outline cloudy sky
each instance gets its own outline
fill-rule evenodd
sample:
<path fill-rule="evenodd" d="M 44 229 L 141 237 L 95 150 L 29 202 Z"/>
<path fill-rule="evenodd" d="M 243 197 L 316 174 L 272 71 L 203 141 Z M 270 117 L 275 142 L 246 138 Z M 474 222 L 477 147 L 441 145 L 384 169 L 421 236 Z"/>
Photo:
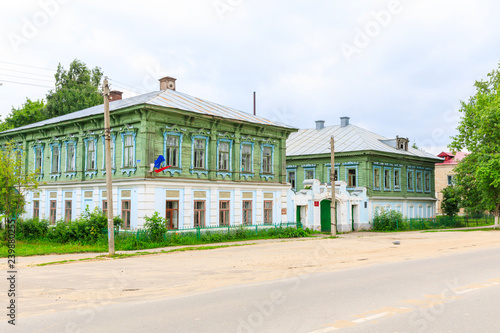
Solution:
<path fill-rule="evenodd" d="M 53 75 L 59 62 L 66 68 L 75 57 L 91 67 L 99 66 L 110 79 L 113 89 L 124 91 L 124 98 L 159 89 L 158 78 L 169 75 L 177 78 L 177 90 L 195 96 L 252 113 L 252 93 L 257 91 L 257 114 L 300 128 L 314 128 L 314 120 L 325 120 L 327 125 L 338 124 L 340 116 L 349 116 L 352 123 L 390 138 L 397 135 L 407 137 L 428 152 L 437 153 L 445 149 L 458 124 L 460 101 L 466 101 L 474 92 L 474 81 L 484 78 L 500 62 L 500 2 L 492 0 L 424 0 L 344 1 L 336 0 L 298 1 L 229 0 L 129 1 L 24 0 L 16 2 L 2 2 L 0 14 L 0 84 L 0 115 L 3 119 L 13 107 L 19 107 L 27 98 L 42 99 L 54 84 Z"/>

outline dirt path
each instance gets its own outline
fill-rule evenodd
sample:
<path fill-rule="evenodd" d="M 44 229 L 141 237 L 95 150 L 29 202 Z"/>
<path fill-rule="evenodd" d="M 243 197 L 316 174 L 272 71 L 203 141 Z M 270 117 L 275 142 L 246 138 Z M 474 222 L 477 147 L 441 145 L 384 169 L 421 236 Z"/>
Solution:
<path fill-rule="evenodd" d="M 259 242 L 253 245 L 215 249 L 214 250 L 181 252 L 133 257 L 125 259 L 113 259 L 94 261 L 75 262 L 67 264 L 20 268 L 18 272 L 19 308 L 20 317 L 65 310 L 76 309 L 78 314 L 94 310 L 97 306 L 109 303 L 197 293 L 224 286 L 244 284 L 290 277 L 317 272 L 345 269 L 365 265 L 423 258 L 500 246 L 500 231 L 472 231 L 468 232 L 447 232 L 427 233 L 415 232 L 391 234 L 359 233 L 344 235 L 336 239 L 318 237 L 286 241 L 279 240 Z M 51 256 L 51 261 L 83 257 L 90 254 Z M 35 257 L 30 259 L 35 262 L 47 257 Z M 394 245 L 393 241 L 400 241 L 400 245 Z M 3 282 L 3 291 L 8 286 Z"/>

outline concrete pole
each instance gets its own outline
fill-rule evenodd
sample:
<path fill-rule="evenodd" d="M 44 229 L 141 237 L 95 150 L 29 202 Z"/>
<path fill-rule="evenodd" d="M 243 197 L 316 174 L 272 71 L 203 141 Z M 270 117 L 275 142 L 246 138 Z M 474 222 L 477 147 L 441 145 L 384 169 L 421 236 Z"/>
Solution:
<path fill-rule="evenodd" d="M 332 134 L 331 139 L 331 170 L 330 174 L 331 186 L 331 236 L 335 237 L 337 232 L 336 221 L 336 217 L 335 196 L 335 168 L 334 147 L 334 138 Z"/>
<path fill-rule="evenodd" d="M 112 186 L 112 172 L 111 149 L 110 123 L 109 104 L 109 87 L 107 78 L 106 76 L 103 82 L 104 100 L 104 118 L 105 150 L 106 177 L 107 193 L 107 208 L 108 230 L 108 240 L 109 256 L 115 255 L 114 234 L 113 211 Z"/>

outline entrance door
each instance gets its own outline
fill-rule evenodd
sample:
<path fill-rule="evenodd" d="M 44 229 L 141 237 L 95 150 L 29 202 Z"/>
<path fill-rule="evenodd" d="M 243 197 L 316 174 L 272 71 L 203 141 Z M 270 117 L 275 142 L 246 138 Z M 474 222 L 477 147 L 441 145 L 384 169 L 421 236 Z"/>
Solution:
<path fill-rule="evenodd" d="M 359 207 L 359 205 L 352 205 L 351 214 L 351 221 L 352 231 L 355 231 L 355 222 L 358 215 Z"/>
<path fill-rule="evenodd" d="M 320 202 L 321 220 L 321 231 L 326 232 L 331 232 L 331 200 L 329 200 L 325 199 Z M 337 230 L 339 229 L 338 212 L 338 206 L 336 201 L 335 203 L 337 222 Z"/>

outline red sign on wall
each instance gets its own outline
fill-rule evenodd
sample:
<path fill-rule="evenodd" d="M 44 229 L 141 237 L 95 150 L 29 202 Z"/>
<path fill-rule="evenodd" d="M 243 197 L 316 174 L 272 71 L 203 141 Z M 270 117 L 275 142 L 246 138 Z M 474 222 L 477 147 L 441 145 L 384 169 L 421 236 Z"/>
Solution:
<path fill-rule="evenodd" d="M 314 205 L 315 207 L 319 207 L 320 205 L 319 201 L 314 201 Z"/>

